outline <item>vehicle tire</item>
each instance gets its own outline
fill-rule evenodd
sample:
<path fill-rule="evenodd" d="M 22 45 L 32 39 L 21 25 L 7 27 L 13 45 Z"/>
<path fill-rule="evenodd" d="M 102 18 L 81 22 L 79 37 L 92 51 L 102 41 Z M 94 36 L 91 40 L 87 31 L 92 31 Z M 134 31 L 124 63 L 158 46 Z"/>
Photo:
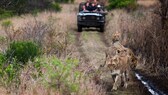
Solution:
<path fill-rule="evenodd" d="M 100 32 L 104 32 L 104 25 L 103 25 L 101 26 L 100 27 Z"/>
<path fill-rule="evenodd" d="M 82 32 L 82 26 L 80 25 L 78 25 L 78 32 Z"/>

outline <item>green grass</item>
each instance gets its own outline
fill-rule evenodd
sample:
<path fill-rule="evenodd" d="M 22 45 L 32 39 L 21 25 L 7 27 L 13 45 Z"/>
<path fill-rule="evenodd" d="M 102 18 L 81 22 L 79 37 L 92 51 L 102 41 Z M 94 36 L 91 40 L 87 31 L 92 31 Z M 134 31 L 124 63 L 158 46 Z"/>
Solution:
<path fill-rule="evenodd" d="M 15 14 L 11 11 L 3 9 L 0 8 L 0 20 L 3 19 L 11 17 Z"/>
<path fill-rule="evenodd" d="M 134 9 L 136 6 L 136 0 L 109 0 L 109 4 L 108 9 L 110 10 L 116 8 L 130 8 Z"/>

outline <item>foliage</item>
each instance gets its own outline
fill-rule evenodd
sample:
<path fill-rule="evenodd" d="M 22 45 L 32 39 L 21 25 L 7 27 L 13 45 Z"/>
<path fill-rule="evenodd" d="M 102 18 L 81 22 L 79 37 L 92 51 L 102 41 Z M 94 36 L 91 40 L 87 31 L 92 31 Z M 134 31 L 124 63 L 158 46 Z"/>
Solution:
<path fill-rule="evenodd" d="M 2 64 L 5 60 L 5 56 L 4 55 L 0 53 L 0 64 Z"/>
<path fill-rule="evenodd" d="M 109 0 L 109 4 L 108 9 L 119 8 L 124 8 L 122 7 L 128 8 L 132 8 L 136 7 L 136 0 Z"/>
<path fill-rule="evenodd" d="M 0 0 L 0 19 L 6 18 L 10 17 L 14 15 L 20 15 L 24 13 L 37 13 L 35 12 L 41 11 L 45 9 L 51 9 L 55 11 L 60 11 L 61 9 L 60 5 L 58 4 L 61 3 L 72 3 L 75 1 L 73 0 Z"/>
<path fill-rule="evenodd" d="M 48 64 L 43 64 L 43 65 L 46 70 L 46 72 L 44 74 L 44 80 L 46 81 L 44 81 L 48 86 L 49 87 L 53 87 L 60 91 L 62 94 L 67 95 L 73 92 L 77 92 L 79 89 L 79 82 L 81 74 L 78 70 L 75 70 L 75 69 L 78 65 L 78 60 L 70 58 L 66 59 L 65 62 L 62 62 L 62 61 L 58 59 L 53 57 L 54 58 L 49 58 L 49 60 L 50 61 L 46 62 L 48 60 L 44 61 Z"/>
<path fill-rule="evenodd" d="M 12 42 L 10 45 L 10 46 L 6 52 L 6 55 L 7 59 L 12 60 L 14 59 L 12 58 L 16 58 L 17 61 L 20 62 L 26 63 L 29 59 L 31 60 L 35 59 L 33 58 L 37 56 L 40 54 L 40 49 L 38 45 L 32 42 L 20 41 L 16 42 Z"/>
<path fill-rule="evenodd" d="M 0 8 L 0 20 L 6 18 L 13 16 L 13 12 L 8 10 L 8 11 Z"/>
<path fill-rule="evenodd" d="M 4 86 L 6 89 L 10 91 L 12 88 L 12 86 L 15 86 L 14 89 L 18 87 L 19 83 L 19 73 L 21 66 L 22 65 L 17 64 L 16 60 L 15 62 L 14 60 L 12 64 L 8 64 L 6 63 L 6 59 L 4 54 L 0 54 L 0 84 Z"/>
<path fill-rule="evenodd" d="M 30 12 L 35 18 L 37 16 L 40 11 L 41 13 L 41 10 L 37 8 L 36 8 Z"/>
<path fill-rule="evenodd" d="M 26 4 L 28 0 L 2 0 L 0 4 L 1 8 L 6 10 L 10 10 L 14 12 L 15 13 L 21 13 L 26 9 L 24 9 L 26 6 Z"/>
<path fill-rule="evenodd" d="M 11 26 L 12 24 L 13 23 L 9 20 L 5 20 L 7 21 L 3 21 L 1 25 L 6 28 Z"/>
<path fill-rule="evenodd" d="M 55 0 L 55 2 L 64 3 L 73 3 L 75 1 L 73 0 Z"/>
<path fill-rule="evenodd" d="M 31 13 L 31 12 L 33 13 L 38 10 L 39 12 L 39 10 L 42 11 L 42 10 L 50 8 L 50 5 L 52 5 L 52 0 L 0 0 L 0 19 L 6 18 L 10 17 L 14 15 L 20 15 L 26 13 Z M 59 5 L 57 2 L 56 6 L 58 7 Z"/>
<path fill-rule="evenodd" d="M 52 4 L 51 2 L 50 8 L 55 11 L 61 11 L 61 7 L 58 3 L 54 2 Z"/>

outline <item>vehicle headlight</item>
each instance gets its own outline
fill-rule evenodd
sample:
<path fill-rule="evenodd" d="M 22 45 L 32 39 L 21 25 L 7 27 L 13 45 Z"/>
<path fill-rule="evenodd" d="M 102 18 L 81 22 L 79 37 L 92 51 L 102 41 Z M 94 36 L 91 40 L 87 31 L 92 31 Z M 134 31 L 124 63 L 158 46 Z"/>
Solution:
<path fill-rule="evenodd" d="M 104 17 L 100 18 L 103 20 L 106 18 Z"/>
<path fill-rule="evenodd" d="M 85 18 L 87 17 L 82 17 L 83 20 L 87 19 Z"/>
<path fill-rule="evenodd" d="M 97 20 L 100 20 L 100 17 L 97 17 Z"/>
<path fill-rule="evenodd" d="M 79 17 L 78 15 L 78 19 L 79 21 L 82 20 L 80 15 Z"/>

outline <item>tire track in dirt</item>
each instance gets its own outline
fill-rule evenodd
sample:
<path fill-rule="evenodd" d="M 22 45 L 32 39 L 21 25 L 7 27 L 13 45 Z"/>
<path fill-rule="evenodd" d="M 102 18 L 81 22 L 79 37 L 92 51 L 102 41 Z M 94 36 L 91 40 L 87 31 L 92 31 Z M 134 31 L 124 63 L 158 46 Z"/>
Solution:
<path fill-rule="evenodd" d="M 74 35 L 76 36 L 75 39 L 76 46 L 78 47 L 78 50 L 80 54 L 80 58 L 84 58 L 83 59 L 86 64 L 89 64 L 87 63 L 91 60 L 88 58 L 87 57 L 87 56 L 84 52 L 83 48 L 80 47 L 82 46 L 81 37 L 82 33 L 78 32 Z"/>
<path fill-rule="evenodd" d="M 92 67 L 94 68 L 92 69 L 98 69 L 101 64 L 103 64 L 105 58 L 105 54 L 104 52 L 108 45 L 107 44 L 105 41 L 103 33 L 96 32 L 94 29 L 94 31 L 89 29 L 90 30 L 84 30 L 84 31 L 80 33 L 78 33 L 74 34 L 76 35 L 76 45 L 78 48 L 78 50 L 82 59 L 84 60 L 84 62 Z"/>
<path fill-rule="evenodd" d="M 98 34 L 101 39 L 101 40 L 104 44 L 106 47 L 110 47 L 110 44 L 107 40 L 104 33 L 100 33 Z"/>

